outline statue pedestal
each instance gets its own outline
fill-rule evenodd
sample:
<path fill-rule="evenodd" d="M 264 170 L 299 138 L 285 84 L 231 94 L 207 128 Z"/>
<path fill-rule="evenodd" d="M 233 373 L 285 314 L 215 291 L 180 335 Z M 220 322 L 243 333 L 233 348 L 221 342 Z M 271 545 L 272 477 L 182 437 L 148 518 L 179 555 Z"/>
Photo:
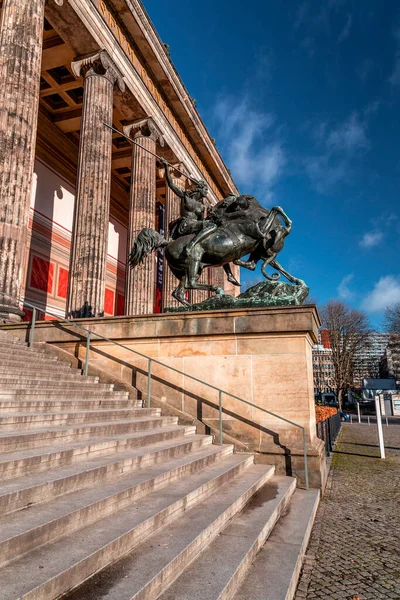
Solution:
<path fill-rule="evenodd" d="M 237 309 L 129 317 L 81 319 L 82 324 L 101 334 L 179 370 L 185 374 L 172 372 L 160 365 L 152 363 L 152 396 L 194 419 L 198 419 L 218 430 L 218 392 L 190 379 L 187 375 L 192 375 L 304 427 L 306 431 L 310 485 L 314 487 L 323 487 L 326 479 L 325 457 L 323 444 L 316 435 L 312 356 L 312 344 L 316 342 L 320 322 L 315 306 L 308 305 L 246 309 Z M 256 452 L 256 460 L 277 465 L 277 472 L 295 475 L 304 484 L 303 439 L 301 429 L 223 394 L 223 431 L 238 442 L 237 449 Z M 126 349 L 95 340 L 91 345 L 90 363 L 137 387 L 146 398 L 148 360 L 137 357 Z M 77 344 L 77 334 L 66 325 L 58 326 L 53 321 L 36 324 L 37 340 L 52 342 L 70 352 L 84 356 L 85 344 Z M 25 324 L 11 326 L 14 334 Z"/>

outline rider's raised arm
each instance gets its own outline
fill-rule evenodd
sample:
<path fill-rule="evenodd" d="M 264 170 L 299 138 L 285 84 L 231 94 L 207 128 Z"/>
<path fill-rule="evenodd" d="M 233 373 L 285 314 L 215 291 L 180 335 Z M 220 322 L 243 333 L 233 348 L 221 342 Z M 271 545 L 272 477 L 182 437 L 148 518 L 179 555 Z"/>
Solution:
<path fill-rule="evenodd" d="M 172 180 L 172 178 L 169 170 L 169 166 L 168 162 L 164 159 L 161 159 L 161 160 L 165 167 L 165 172 L 166 178 L 168 185 L 173 192 L 180 198 L 184 198 L 185 194 L 183 190 L 175 185 Z"/>

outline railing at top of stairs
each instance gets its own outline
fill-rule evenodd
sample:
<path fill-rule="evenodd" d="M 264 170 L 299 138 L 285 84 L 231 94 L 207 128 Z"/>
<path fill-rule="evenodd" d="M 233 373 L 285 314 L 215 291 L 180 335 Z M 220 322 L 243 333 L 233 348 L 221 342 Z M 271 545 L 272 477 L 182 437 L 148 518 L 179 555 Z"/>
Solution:
<path fill-rule="evenodd" d="M 153 358 L 143 354 L 116 341 L 95 332 L 71 320 L 63 318 L 33 304 L 19 298 L 13 297 L 1 291 L 0 296 L 16 302 L 26 307 L 32 308 L 32 318 L 30 323 L 28 347 L 33 347 L 37 317 L 38 313 L 46 314 L 58 321 L 85 332 L 86 349 L 83 373 L 86 377 L 88 374 L 90 344 L 94 337 L 122 348 L 148 361 L 147 382 L 147 407 L 150 408 L 151 400 L 152 365 L 157 364 L 172 371 L 208 387 L 218 392 L 219 417 L 219 442 L 222 446 L 223 440 L 222 418 L 223 410 L 222 399 L 223 395 L 228 396 L 245 404 L 259 410 L 298 428 L 302 431 L 305 481 L 305 488 L 309 490 L 306 430 L 303 426 L 233 394 L 194 376 L 190 375 Z"/>

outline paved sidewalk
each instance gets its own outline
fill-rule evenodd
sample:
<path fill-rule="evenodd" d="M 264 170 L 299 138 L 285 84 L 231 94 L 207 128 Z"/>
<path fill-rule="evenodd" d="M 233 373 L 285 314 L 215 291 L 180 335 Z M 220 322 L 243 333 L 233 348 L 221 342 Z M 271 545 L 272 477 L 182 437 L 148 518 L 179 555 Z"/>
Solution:
<path fill-rule="evenodd" d="M 400 426 L 392 425 L 383 428 L 387 459 L 380 460 L 376 425 L 344 424 L 334 454 L 326 492 L 318 510 L 295 600 L 355 600 L 400 599 Z"/>

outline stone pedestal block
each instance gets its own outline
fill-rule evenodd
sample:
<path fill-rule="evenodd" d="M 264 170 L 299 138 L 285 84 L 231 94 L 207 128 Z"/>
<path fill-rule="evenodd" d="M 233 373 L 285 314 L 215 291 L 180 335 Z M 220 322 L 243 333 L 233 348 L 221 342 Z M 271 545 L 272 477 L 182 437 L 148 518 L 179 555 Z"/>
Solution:
<path fill-rule="evenodd" d="M 136 237 L 142 229 L 147 227 L 154 228 L 155 218 L 156 190 L 156 158 L 146 150 L 155 153 L 157 141 L 162 147 L 164 143 L 162 135 L 151 118 L 136 121 L 124 127 L 124 133 L 135 140 L 141 147 L 133 144 L 132 157 L 132 176 L 130 200 L 128 235 L 128 255 Z M 153 314 L 154 306 L 155 278 L 155 255 L 151 254 L 141 264 L 132 270 L 127 262 L 125 300 L 125 314 L 130 315 Z"/>
<path fill-rule="evenodd" d="M 152 364 L 152 396 L 181 412 L 210 426 L 218 432 L 218 392 L 190 378 L 195 377 L 224 390 L 223 397 L 223 430 L 226 435 L 237 440 L 237 449 L 255 452 L 257 461 L 276 464 L 278 472 L 295 475 L 304 484 L 303 430 L 293 424 L 305 427 L 310 483 L 313 487 L 323 487 L 326 477 L 324 444 L 316 435 L 312 356 L 312 345 L 316 342 L 320 320 L 314 306 L 291 306 L 284 307 L 218 311 L 203 313 L 175 313 L 153 316 L 96 319 L 86 324 L 93 330 L 126 345 L 129 349 L 95 341 L 90 359 L 95 365 L 137 387 L 146 399 L 148 361 L 135 355 L 134 350 L 161 362 Z M 60 329 L 48 322 L 37 325 L 38 339 L 49 341 L 83 356 L 85 351 L 84 340 L 77 351 L 77 333 L 64 326 Z M 246 400 L 260 408 L 245 404 L 230 394 Z M 16 335 L 22 325 L 12 327 Z M 167 366 L 175 368 L 181 372 L 171 372 Z M 295 424 L 283 421 L 280 416 Z"/>
<path fill-rule="evenodd" d="M 77 182 L 77 190 L 72 237 L 68 302 L 67 312 L 72 318 L 102 316 L 104 312 L 105 279 L 108 235 L 112 149 L 112 133 L 103 123 L 111 124 L 113 113 L 113 90 L 116 82 L 122 92 L 124 88 L 123 79 L 105 51 L 72 62 L 73 74 L 84 77 L 84 93 Z"/>

